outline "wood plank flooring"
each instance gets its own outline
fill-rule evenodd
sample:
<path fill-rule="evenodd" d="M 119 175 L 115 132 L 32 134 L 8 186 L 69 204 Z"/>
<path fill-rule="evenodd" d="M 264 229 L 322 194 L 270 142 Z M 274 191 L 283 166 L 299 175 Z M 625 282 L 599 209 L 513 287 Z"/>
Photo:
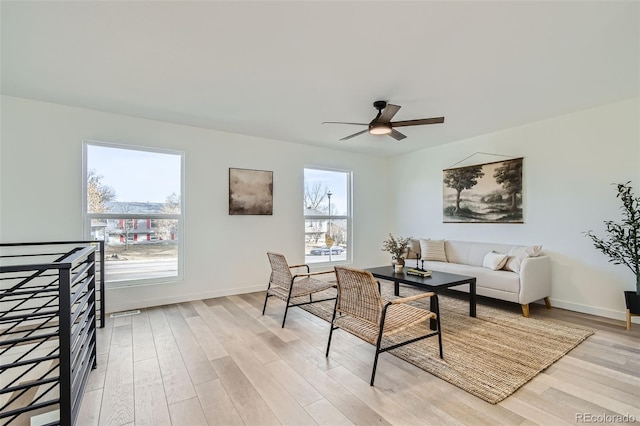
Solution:
<path fill-rule="evenodd" d="M 98 368 L 92 371 L 84 397 L 78 424 L 83 426 L 102 425 L 404 425 L 556 425 L 583 423 L 587 416 L 628 416 L 640 424 L 640 326 L 634 324 L 631 331 L 625 331 L 623 322 L 536 305 L 531 305 L 531 317 L 595 328 L 597 333 L 499 404 L 491 405 L 387 353 L 380 356 L 375 388 L 368 385 L 374 351 L 372 346 L 342 331 L 334 333 L 331 356 L 325 357 L 329 324 L 298 308 L 289 310 L 286 328 L 280 328 L 284 306 L 283 302 L 270 297 L 266 315 L 261 315 L 264 292 L 145 309 L 138 315 L 107 320 L 106 328 L 98 330 Z M 482 298 L 480 302 L 519 312 L 519 306 Z"/>

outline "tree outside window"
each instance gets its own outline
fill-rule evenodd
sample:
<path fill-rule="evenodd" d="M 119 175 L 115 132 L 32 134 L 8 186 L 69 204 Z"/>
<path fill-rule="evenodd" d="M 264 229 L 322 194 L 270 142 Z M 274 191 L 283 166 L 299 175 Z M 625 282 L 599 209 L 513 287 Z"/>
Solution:
<path fill-rule="evenodd" d="M 303 211 L 305 222 L 305 263 L 342 262 L 350 260 L 350 238 L 352 222 L 351 211 L 351 172 L 307 167 L 304 171 L 304 199 Z"/>
<path fill-rule="evenodd" d="M 85 200 L 86 233 L 93 239 L 105 240 L 105 277 L 108 286 L 181 280 L 182 274 L 182 198 L 183 154 L 179 152 L 132 147 L 98 142 L 86 142 L 84 146 Z"/>

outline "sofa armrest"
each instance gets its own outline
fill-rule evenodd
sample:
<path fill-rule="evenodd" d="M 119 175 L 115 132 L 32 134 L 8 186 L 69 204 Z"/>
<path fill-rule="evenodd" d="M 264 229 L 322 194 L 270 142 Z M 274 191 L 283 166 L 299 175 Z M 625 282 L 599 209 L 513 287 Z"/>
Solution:
<path fill-rule="evenodd" d="M 540 299 L 551 296 L 551 263 L 549 255 L 542 256 L 525 258 L 522 262 L 520 274 L 520 288 L 518 300 L 520 304 L 525 305 Z"/>

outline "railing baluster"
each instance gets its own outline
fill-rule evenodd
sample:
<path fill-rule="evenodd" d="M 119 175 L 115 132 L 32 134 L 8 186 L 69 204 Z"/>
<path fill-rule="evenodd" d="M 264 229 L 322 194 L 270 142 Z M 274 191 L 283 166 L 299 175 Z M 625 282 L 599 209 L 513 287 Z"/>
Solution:
<path fill-rule="evenodd" d="M 69 269 L 60 269 L 60 284 L 60 303 L 59 317 L 60 331 L 59 339 L 60 363 L 60 421 L 62 425 L 72 425 L 71 412 L 71 356 L 71 307 L 70 303 L 71 299 L 70 289 L 71 283 L 71 274 Z"/>
<path fill-rule="evenodd" d="M 97 367 L 96 331 L 98 312 L 100 316 L 100 328 L 105 326 L 104 261 L 104 242 L 74 241 L 70 242 L 0 244 L 0 352 L 4 360 L 0 368 L 0 393 L 5 401 L 0 410 L 0 424 L 7 425 L 30 411 L 49 407 L 53 410 L 59 406 L 60 420 L 51 424 L 74 425 L 90 370 Z M 47 363 L 44 374 L 34 374 L 43 363 Z M 30 260 L 37 262 L 32 264 L 15 264 Z M 50 263 L 41 263 L 46 258 L 54 258 Z M 33 396 L 33 389 L 38 389 L 37 397 Z M 66 245 L 69 250 L 59 250 Z M 7 255 L 7 250 L 15 252 Z M 51 348 L 51 342 L 57 345 Z"/>

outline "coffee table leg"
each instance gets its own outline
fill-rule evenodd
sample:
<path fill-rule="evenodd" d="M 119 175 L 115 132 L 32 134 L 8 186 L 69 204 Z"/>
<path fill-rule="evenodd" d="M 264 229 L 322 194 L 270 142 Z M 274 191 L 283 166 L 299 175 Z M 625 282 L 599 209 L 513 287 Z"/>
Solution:
<path fill-rule="evenodd" d="M 399 281 L 394 281 L 394 295 L 396 296 L 400 296 L 399 291 Z"/>
<path fill-rule="evenodd" d="M 476 279 L 474 278 L 470 283 L 470 316 L 472 317 L 476 317 Z"/>
<path fill-rule="evenodd" d="M 434 296 L 433 296 L 431 297 L 430 298 L 430 311 L 433 312 L 439 313 L 438 298 Z M 437 320 L 433 318 L 430 318 L 430 329 L 433 330 L 437 330 Z"/>

